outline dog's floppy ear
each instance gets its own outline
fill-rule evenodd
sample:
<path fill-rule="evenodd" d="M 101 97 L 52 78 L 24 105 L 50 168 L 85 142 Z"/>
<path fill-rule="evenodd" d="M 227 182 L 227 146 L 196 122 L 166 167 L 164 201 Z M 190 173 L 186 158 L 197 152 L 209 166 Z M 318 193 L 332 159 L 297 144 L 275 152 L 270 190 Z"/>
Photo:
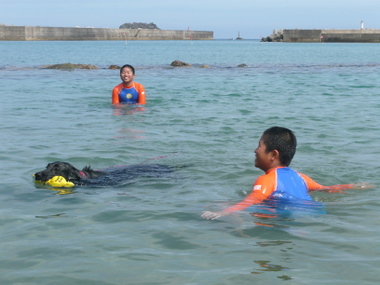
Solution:
<path fill-rule="evenodd" d="M 71 169 L 70 170 L 68 176 L 68 181 L 72 181 L 79 180 L 82 178 L 80 174 L 79 170 L 75 169 L 75 168 Z"/>
<path fill-rule="evenodd" d="M 80 173 L 81 172 L 72 165 L 69 163 L 65 162 L 60 164 L 60 170 L 65 178 L 66 178 L 66 180 L 71 181 L 80 180 L 81 178 Z"/>

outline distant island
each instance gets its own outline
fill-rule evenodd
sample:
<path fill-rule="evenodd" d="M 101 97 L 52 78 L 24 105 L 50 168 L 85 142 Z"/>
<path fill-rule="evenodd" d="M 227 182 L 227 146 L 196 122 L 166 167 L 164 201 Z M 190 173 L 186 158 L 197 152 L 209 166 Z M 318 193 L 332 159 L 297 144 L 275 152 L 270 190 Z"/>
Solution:
<path fill-rule="evenodd" d="M 151 22 L 151 23 L 134 22 L 132 23 L 125 23 L 119 26 L 121 27 L 118 28 L 123 29 L 148 29 L 155 30 L 159 30 L 161 29 L 157 27 L 157 25 Z"/>

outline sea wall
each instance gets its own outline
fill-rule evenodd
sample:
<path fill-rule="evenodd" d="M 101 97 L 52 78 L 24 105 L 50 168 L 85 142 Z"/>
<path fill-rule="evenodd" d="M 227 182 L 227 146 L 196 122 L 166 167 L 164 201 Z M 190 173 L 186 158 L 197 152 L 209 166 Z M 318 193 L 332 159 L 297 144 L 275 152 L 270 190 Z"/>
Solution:
<path fill-rule="evenodd" d="M 0 40 L 7 41 L 66 41 L 103 40 L 213 40 L 213 31 L 199 31 L 177 30 L 162 30 L 140 29 L 117 29 L 95 28 L 84 28 L 78 27 L 74 28 L 56 27 L 23 26 L 22 26 L 0 26 Z"/>
<path fill-rule="evenodd" d="M 284 29 L 282 42 L 329 42 L 352 43 L 380 43 L 380 30 L 370 29 L 349 30 L 321 29 L 306 30 L 296 29 L 292 30 L 288 29 Z"/>

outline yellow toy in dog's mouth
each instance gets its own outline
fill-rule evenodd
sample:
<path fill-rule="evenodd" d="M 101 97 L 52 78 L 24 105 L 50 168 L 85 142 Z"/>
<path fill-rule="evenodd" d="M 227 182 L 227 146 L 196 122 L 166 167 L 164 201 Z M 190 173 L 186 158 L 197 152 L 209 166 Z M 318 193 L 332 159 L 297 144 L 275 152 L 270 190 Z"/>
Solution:
<path fill-rule="evenodd" d="M 55 187 L 58 187 L 63 188 L 61 187 L 67 188 L 74 187 L 75 185 L 75 184 L 71 182 L 66 180 L 64 177 L 60 176 L 55 176 L 49 180 L 45 182 L 37 181 L 36 182 L 41 184 L 48 185 Z"/>

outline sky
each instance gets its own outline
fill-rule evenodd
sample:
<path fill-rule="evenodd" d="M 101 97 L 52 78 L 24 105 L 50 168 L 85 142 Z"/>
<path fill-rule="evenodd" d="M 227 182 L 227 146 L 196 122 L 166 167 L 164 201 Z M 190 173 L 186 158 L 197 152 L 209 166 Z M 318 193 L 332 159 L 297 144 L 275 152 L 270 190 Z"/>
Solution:
<path fill-rule="evenodd" d="M 380 29 L 380 0 L 233 0 L 226 1 L 220 0 L 96 0 L 0 0 L 0 24 L 19 26 L 79 27 L 116 28 L 125 23 L 139 22 L 156 24 L 162 30 L 183 30 L 214 31 L 214 39 L 227 39 L 237 37 L 239 31 L 242 38 L 251 39 L 257 39 L 271 35 L 274 29 L 359 29 L 362 20 L 366 29 Z"/>

